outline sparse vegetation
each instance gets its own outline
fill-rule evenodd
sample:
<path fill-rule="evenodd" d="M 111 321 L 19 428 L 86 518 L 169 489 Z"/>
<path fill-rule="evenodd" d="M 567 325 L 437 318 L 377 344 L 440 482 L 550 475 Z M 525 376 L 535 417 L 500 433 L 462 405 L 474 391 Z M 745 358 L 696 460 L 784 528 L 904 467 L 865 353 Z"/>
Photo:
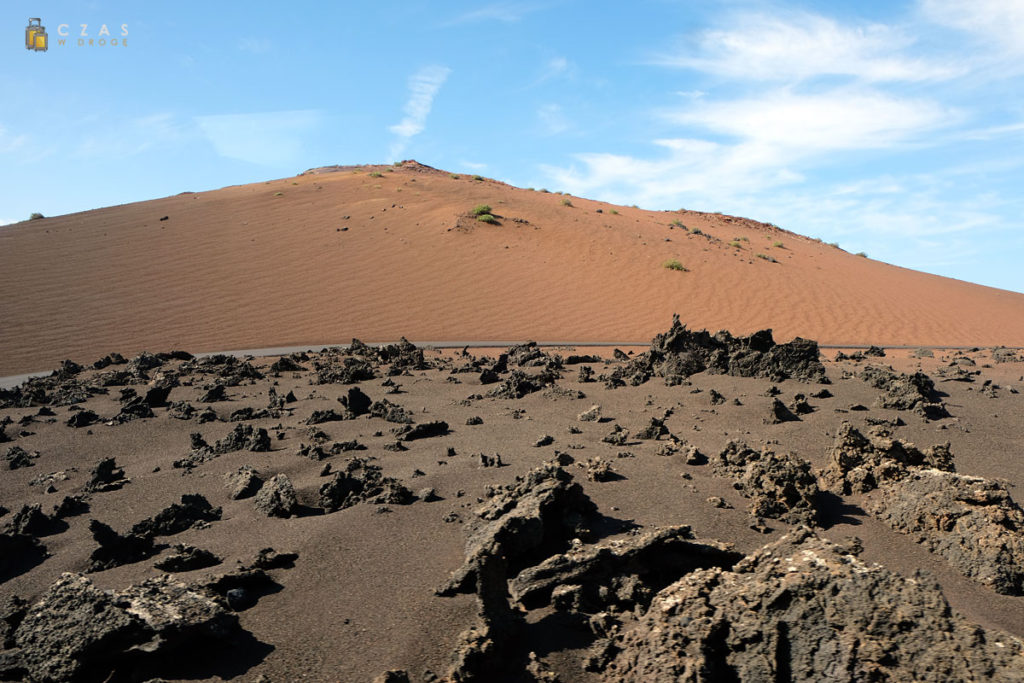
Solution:
<path fill-rule="evenodd" d="M 688 270 L 681 262 L 676 259 L 671 259 L 663 262 L 663 267 L 672 270 L 683 272 L 688 272 Z"/>
<path fill-rule="evenodd" d="M 34 212 L 29 215 L 29 220 L 36 220 L 44 218 L 43 214 L 38 212 Z"/>
<path fill-rule="evenodd" d="M 690 228 L 688 228 L 690 234 L 695 235 L 701 235 L 705 234 L 698 228 L 694 227 Z"/>
<path fill-rule="evenodd" d="M 562 205 L 568 207 L 572 207 L 573 205 L 570 199 L 565 197 L 562 201 Z"/>
<path fill-rule="evenodd" d="M 382 172 L 376 171 L 372 171 L 369 175 L 370 177 L 375 178 L 379 178 L 383 176 Z"/>
<path fill-rule="evenodd" d="M 619 213 L 616 209 L 612 209 L 608 212 L 612 215 L 619 215 Z"/>
<path fill-rule="evenodd" d="M 756 253 L 755 255 L 756 257 L 773 263 L 777 263 L 776 259 L 768 255 L 761 253 Z"/>
<path fill-rule="evenodd" d="M 776 248 L 784 248 L 784 246 L 783 242 L 779 241 L 773 241 L 772 246 Z"/>
<path fill-rule="evenodd" d="M 863 258 L 868 258 L 868 256 L 866 252 L 858 252 L 856 255 Z"/>
<path fill-rule="evenodd" d="M 452 179 L 457 180 L 459 179 L 459 175 L 454 173 L 451 173 L 450 176 Z"/>
<path fill-rule="evenodd" d="M 476 181 L 482 181 L 485 179 L 480 175 L 475 175 L 473 179 Z"/>
<path fill-rule="evenodd" d="M 686 228 L 685 224 L 683 224 L 681 220 L 677 219 L 674 219 L 671 224 L 672 226 L 681 228 L 685 230 Z"/>
<path fill-rule="evenodd" d="M 497 219 L 494 215 L 488 213 L 484 213 L 476 216 L 476 220 L 486 223 L 495 225 L 499 223 Z"/>
<path fill-rule="evenodd" d="M 745 237 L 735 237 L 734 240 L 735 241 L 749 242 L 749 238 Z"/>
<path fill-rule="evenodd" d="M 543 188 L 539 190 L 541 191 L 539 192 L 544 193 L 550 193 L 549 189 Z"/>
<path fill-rule="evenodd" d="M 492 208 L 490 205 L 483 204 L 475 206 L 471 213 L 475 216 L 480 216 L 485 214 L 489 214 L 492 210 Z"/>
<path fill-rule="evenodd" d="M 736 240 L 733 240 L 728 243 L 731 247 L 739 248 L 742 246 L 740 241 Z"/>
<path fill-rule="evenodd" d="M 828 247 L 829 246 L 838 249 L 840 248 L 839 243 L 835 242 L 829 242 L 831 243 L 826 243 Z"/>
<path fill-rule="evenodd" d="M 403 164 L 403 162 L 401 161 L 396 161 L 392 163 L 393 167 L 401 167 Z"/>
<path fill-rule="evenodd" d="M 278 197 L 283 196 L 284 193 L 279 191 L 277 192 L 275 192 L 273 196 Z"/>

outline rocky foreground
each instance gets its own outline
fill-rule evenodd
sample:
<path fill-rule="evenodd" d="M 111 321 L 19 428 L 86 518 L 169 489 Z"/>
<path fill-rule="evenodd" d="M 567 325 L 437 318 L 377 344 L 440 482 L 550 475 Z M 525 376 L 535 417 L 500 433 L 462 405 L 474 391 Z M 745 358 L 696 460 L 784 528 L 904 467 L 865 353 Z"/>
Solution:
<path fill-rule="evenodd" d="M 0 392 L 0 598 L 0 681 L 144 681 L 148 680 L 617 681 L 1024 680 L 1024 516 L 1013 491 L 1024 479 L 1020 354 L 1003 349 L 887 357 L 881 348 L 825 360 L 813 340 L 777 344 L 768 330 L 745 337 L 689 331 L 677 321 L 645 351 L 606 358 L 523 343 L 493 357 L 426 351 L 405 342 L 376 348 L 362 344 L 267 359 L 148 352 L 129 360 L 113 353 L 87 366 L 67 361 L 51 375 Z"/>

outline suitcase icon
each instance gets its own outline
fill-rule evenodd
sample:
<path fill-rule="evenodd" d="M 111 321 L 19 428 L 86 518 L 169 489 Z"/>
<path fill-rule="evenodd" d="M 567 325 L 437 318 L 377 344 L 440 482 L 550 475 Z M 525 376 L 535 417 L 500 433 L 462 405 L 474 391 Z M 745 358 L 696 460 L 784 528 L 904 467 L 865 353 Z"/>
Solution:
<path fill-rule="evenodd" d="M 46 51 L 48 48 L 48 37 L 44 27 L 41 24 L 41 18 L 29 18 L 29 22 L 25 32 L 25 48 L 36 51 Z"/>

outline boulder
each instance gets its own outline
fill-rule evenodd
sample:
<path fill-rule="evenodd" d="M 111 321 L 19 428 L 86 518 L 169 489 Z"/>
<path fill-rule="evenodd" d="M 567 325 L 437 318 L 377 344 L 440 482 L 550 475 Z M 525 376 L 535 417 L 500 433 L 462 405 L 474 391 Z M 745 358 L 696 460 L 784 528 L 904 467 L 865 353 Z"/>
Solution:
<path fill-rule="evenodd" d="M 691 572 L 657 594 L 645 615 L 633 627 L 613 636 L 604 646 L 609 655 L 601 679 L 610 682 L 649 680 L 720 681 L 887 681 L 1016 680 L 1021 676 L 1022 646 L 1015 638 L 971 624 L 951 608 L 936 583 L 920 575 L 910 580 L 877 565 L 867 565 L 840 547 L 801 528 L 738 562 L 732 569 L 709 568 Z"/>

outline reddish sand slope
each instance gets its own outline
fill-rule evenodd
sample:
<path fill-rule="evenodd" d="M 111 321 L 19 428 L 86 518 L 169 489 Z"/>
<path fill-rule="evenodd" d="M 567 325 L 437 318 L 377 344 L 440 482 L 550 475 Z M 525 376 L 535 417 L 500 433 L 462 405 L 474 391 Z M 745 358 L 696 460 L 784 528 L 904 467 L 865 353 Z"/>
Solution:
<path fill-rule="evenodd" d="M 194 351 L 345 342 L 354 336 L 367 340 L 456 340 L 643 341 L 666 328 L 674 311 L 691 327 L 727 328 L 739 334 L 770 326 L 780 341 L 798 335 L 836 344 L 1024 345 L 1024 295 L 911 271 L 852 255 L 817 241 L 746 219 L 692 212 L 653 212 L 511 187 L 499 182 L 452 175 L 408 161 L 403 167 L 361 167 L 178 196 L 17 224 L 0 229 L 0 375 L 45 369 L 66 357 L 89 361 L 109 351 L 188 349 Z M 473 221 L 469 212 L 478 204 L 490 204 L 501 225 Z M 682 273 L 662 266 L 674 257 L 690 270 Z M 704 234 L 670 226 L 675 221 Z"/>

